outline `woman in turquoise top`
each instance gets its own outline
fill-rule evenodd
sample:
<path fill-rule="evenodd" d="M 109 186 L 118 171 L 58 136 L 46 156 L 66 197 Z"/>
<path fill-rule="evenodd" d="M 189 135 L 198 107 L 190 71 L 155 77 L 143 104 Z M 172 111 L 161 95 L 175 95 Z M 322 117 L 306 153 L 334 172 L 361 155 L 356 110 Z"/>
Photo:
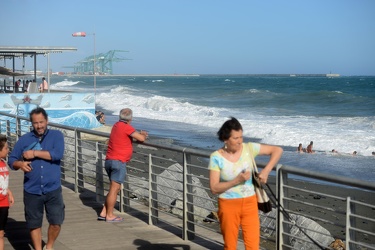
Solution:
<path fill-rule="evenodd" d="M 224 241 L 224 249 L 228 250 L 237 248 L 239 225 L 242 229 L 244 242 L 247 250 L 252 249 L 259 249 L 260 235 L 260 224 L 259 220 L 257 202 L 252 181 L 252 159 L 259 155 L 270 155 L 269 161 L 265 167 L 259 174 L 260 183 L 267 184 L 268 175 L 279 160 L 283 151 L 281 147 L 255 143 L 243 143 L 243 130 L 241 125 L 237 119 L 233 117 L 224 123 L 218 132 L 218 137 L 224 144 L 224 146 L 211 154 L 209 166 L 210 172 L 210 188 L 212 193 L 219 195 L 218 203 L 219 205 L 218 214 Z"/>

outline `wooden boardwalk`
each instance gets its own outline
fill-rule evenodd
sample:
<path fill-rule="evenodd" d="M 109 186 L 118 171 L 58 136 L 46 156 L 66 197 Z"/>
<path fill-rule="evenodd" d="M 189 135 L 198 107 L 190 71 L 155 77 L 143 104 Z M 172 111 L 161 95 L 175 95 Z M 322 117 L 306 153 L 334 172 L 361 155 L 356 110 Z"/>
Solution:
<path fill-rule="evenodd" d="M 161 224 L 157 226 L 147 225 L 148 220 L 144 213 L 136 210 L 126 213 L 116 213 L 125 218 L 125 221 L 120 223 L 109 223 L 101 221 L 97 221 L 97 215 L 103 205 L 95 201 L 95 195 L 88 190 L 82 193 L 76 193 L 69 187 L 63 185 L 63 193 L 66 209 L 65 221 L 60 234 L 55 245 L 54 249 L 59 250 L 68 250 L 72 249 L 80 250 L 85 249 L 89 250 L 102 249 L 127 249 L 151 250 L 155 249 L 166 250 L 175 250 L 182 249 L 186 250 L 201 249 L 222 249 L 222 241 L 216 237 L 208 237 L 212 239 L 196 237 L 193 241 L 184 241 L 181 237 L 181 231 L 169 225 Z M 5 233 L 5 249 L 32 249 L 31 241 L 24 217 L 23 204 L 23 171 L 10 171 L 10 186 L 15 198 L 15 204 L 10 209 L 8 221 Z M 46 242 L 48 224 L 45 218 L 42 230 L 43 230 L 43 241 Z"/>

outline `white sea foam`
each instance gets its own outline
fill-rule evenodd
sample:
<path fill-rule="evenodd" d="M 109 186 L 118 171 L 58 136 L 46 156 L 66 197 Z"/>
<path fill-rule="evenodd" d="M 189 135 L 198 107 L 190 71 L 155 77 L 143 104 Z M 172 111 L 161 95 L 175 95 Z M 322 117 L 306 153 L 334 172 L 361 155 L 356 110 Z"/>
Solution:
<path fill-rule="evenodd" d="M 105 109 L 108 115 L 106 121 L 113 125 L 121 108 L 128 107 L 133 109 L 135 118 L 133 122 L 136 128 L 147 130 L 151 136 L 159 136 L 171 139 L 178 144 L 215 150 L 223 144 L 217 139 L 216 132 L 223 122 L 231 116 L 238 118 L 243 125 L 245 137 L 257 138 L 263 143 L 274 144 L 284 146 L 284 154 L 280 160 L 281 164 L 300 167 L 305 169 L 369 181 L 374 181 L 373 167 L 375 158 L 369 155 L 375 150 L 375 122 L 372 110 L 374 102 L 372 95 L 373 85 L 359 87 L 360 82 L 351 83 L 353 87 L 344 82 L 345 78 L 335 79 L 336 83 L 331 80 L 308 78 L 283 78 L 249 79 L 220 77 L 185 78 L 141 77 L 97 77 L 96 102 L 98 108 Z M 93 92 L 93 77 L 67 78 L 72 81 L 60 89 Z M 316 154 L 300 154 L 296 152 L 297 145 L 301 142 L 305 148 L 310 141 L 313 141 Z M 258 156 L 259 162 L 266 162 L 268 157 Z M 338 150 L 339 154 L 331 154 L 332 149 Z M 358 151 L 357 157 L 352 155 L 352 151 Z M 60 83 L 62 78 L 56 78 Z"/>
<path fill-rule="evenodd" d="M 257 93 L 262 92 L 256 89 L 249 89 L 244 92 L 251 93 Z"/>
<path fill-rule="evenodd" d="M 66 87 L 75 85 L 79 83 L 81 81 L 70 81 L 66 79 L 63 80 L 65 81 L 58 82 L 55 84 L 51 85 L 52 88 L 52 86 L 61 87 Z"/>
<path fill-rule="evenodd" d="M 326 117 L 300 116 L 296 117 L 286 116 L 268 116 L 253 113 L 244 109 L 235 109 L 217 108 L 195 105 L 175 98 L 171 98 L 148 94 L 142 95 L 136 90 L 130 88 L 118 87 L 107 93 L 102 93 L 98 95 L 96 100 L 97 104 L 105 109 L 113 112 L 112 114 L 117 116 L 120 109 L 124 107 L 129 107 L 136 111 L 134 116 L 144 118 L 174 122 L 181 122 L 186 124 L 203 126 L 216 131 L 229 116 L 234 116 L 240 120 L 244 129 L 244 136 L 260 138 L 263 143 L 296 147 L 301 142 L 305 148 L 310 141 L 314 141 L 314 150 L 329 152 L 334 148 L 341 153 L 350 154 L 355 150 L 361 155 L 369 156 L 375 149 L 375 135 L 369 131 L 374 131 L 375 121 L 365 117 Z"/>

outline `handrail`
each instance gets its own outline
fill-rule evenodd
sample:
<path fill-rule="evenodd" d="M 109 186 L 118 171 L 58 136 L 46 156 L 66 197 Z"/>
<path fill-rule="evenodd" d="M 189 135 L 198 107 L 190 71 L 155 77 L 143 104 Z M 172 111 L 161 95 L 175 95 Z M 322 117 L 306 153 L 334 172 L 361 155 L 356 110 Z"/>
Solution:
<path fill-rule="evenodd" d="M 291 166 L 284 165 L 280 165 L 280 168 L 284 169 L 286 171 L 291 174 L 296 174 L 300 176 L 314 178 L 318 180 L 330 182 L 337 184 L 342 184 L 347 185 L 352 187 L 361 188 L 367 189 L 375 191 L 375 182 L 371 182 L 360 180 L 355 179 L 342 176 L 335 176 L 323 174 L 304 169 L 298 168 Z"/>
<path fill-rule="evenodd" d="M 181 237 L 186 240 L 194 239 L 195 235 L 217 241 L 220 246 L 222 240 L 217 218 L 213 216 L 217 208 L 216 197 L 210 193 L 208 185 L 209 173 L 207 166 L 211 151 L 164 144 L 153 143 L 152 139 L 140 144 L 135 141 L 133 158 L 128 164 L 126 180 L 118 197 L 117 209 L 121 212 L 137 210 L 147 215 L 149 224 L 166 223 L 181 230 Z M 278 200 L 295 221 L 290 221 L 276 208 L 269 214 L 260 214 L 263 249 L 297 249 L 302 245 L 306 248 L 315 247 L 293 227 L 294 223 L 300 223 L 301 219 L 314 222 L 324 228 L 317 230 L 306 225 L 300 225 L 308 233 L 327 240 L 343 240 L 349 248 L 364 246 L 375 249 L 375 237 L 371 230 L 375 228 L 374 199 L 360 200 L 350 195 L 353 191 L 366 196 L 375 197 L 375 183 L 357 180 L 340 176 L 334 176 L 295 167 L 279 164 L 271 178 L 276 178 L 275 187 Z M 109 186 L 108 178 L 103 170 L 106 148 L 105 140 L 109 138 L 109 133 L 81 128 L 75 128 L 59 124 L 49 123 L 49 127 L 63 131 L 66 147 L 60 175 L 64 183 L 73 184 L 73 191 L 78 192 L 87 189 L 96 193 L 97 201 L 103 202 Z M 10 150 L 20 136 L 30 130 L 30 122 L 28 118 L 0 112 L 0 131 L 9 137 Z M 336 192 L 336 188 L 313 189 L 321 184 L 348 190 L 344 195 Z M 257 162 L 258 168 L 264 168 L 264 163 Z M 318 210 L 318 216 L 314 216 L 309 212 Z M 326 201 L 338 204 L 330 207 Z M 307 197 L 314 197 L 313 201 L 306 200 Z M 330 242 L 322 242 L 326 248 Z M 330 231 L 325 232 L 325 227 L 329 227 Z M 214 223 L 205 224 L 204 220 Z M 95 138 L 104 138 L 104 140 L 95 140 Z M 88 140 L 85 135 L 90 135 Z M 169 152 L 168 156 L 163 154 Z M 340 204 L 344 201 L 345 205 Z"/>

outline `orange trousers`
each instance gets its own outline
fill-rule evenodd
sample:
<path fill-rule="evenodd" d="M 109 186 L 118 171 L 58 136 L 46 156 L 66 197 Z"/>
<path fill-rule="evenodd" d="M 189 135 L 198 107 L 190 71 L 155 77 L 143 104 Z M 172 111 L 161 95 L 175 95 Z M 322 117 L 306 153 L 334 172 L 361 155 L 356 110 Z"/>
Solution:
<path fill-rule="evenodd" d="M 218 214 L 220 221 L 220 226 L 224 241 L 224 250 L 236 250 L 237 247 L 239 228 L 241 226 L 243 234 L 243 238 L 246 250 L 259 250 L 260 238 L 260 224 L 258 212 L 257 201 L 256 195 L 246 198 L 226 199 L 218 198 L 219 205 Z"/>

